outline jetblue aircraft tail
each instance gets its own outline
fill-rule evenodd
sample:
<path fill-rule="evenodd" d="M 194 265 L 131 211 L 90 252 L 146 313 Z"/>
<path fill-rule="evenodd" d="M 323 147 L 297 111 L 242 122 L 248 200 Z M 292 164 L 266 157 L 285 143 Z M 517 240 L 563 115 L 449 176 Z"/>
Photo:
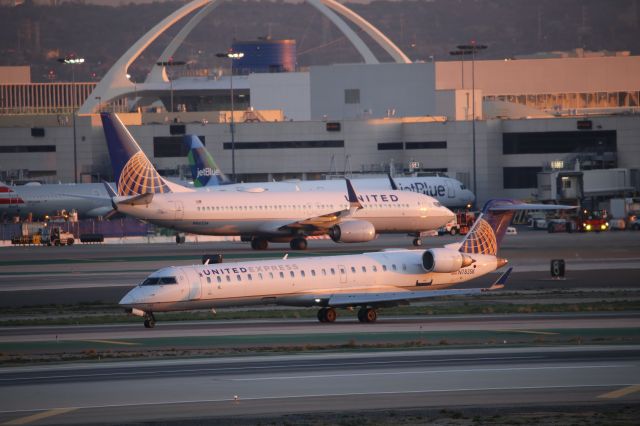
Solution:
<path fill-rule="evenodd" d="M 516 211 L 523 210 L 548 210 L 573 209 L 577 206 L 542 204 L 532 204 L 510 199 L 494 199 L 488 201 L 483 208 L 481 215 L 477 218 L 473 226 L 461 244 L 459 251 L 463 253 L 476 254 L 486 254 L 496 256 L 501 243 Z"/>
<path fill-rule="evenodd" d="M 195 187 L 216 186 L 232 183 L 221 171 L 210 154 L 196 135 L 184 135 L 184 142 L 188 149 L 188 158 Z"/>
<path fill-rule="evenodd" d="M 114 173 L 118 196 L 132 196 L 152 193 L 185 192 L 190 190 L 176 184 L 171 183 L 160 176 L 132 136 L 117 116 L 111 113 L 100 113 Z"/>

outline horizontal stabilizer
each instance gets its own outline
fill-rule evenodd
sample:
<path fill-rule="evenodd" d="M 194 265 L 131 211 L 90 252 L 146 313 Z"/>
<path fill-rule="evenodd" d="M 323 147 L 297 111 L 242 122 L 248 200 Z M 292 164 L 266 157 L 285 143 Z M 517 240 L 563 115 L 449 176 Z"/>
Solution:
<path fill-rule="evenodd" d="M 146 193 L 127 198 L 118 200 L 117 198 L 114 202 L 118 205 L 124 204 L 129 205 L 147 205 L 151 203 L 153 199 L 154 193 Z M 118 197 L 121 198 L 123 197 Z"/>

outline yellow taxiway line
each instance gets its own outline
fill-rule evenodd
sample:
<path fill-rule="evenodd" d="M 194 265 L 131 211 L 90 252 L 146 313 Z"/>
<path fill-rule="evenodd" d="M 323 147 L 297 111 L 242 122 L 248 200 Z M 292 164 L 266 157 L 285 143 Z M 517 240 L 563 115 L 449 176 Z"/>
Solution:
<path fill-rule="evenodd" d="M 32 415 L 16 419 L 3 423 L 3 425 L 23 425 L 38 421 L 47 418 L 67 413 L 76 410 L 76 408 L 56 408 Z"/>
<path fill-rule="evenodd" d="M 560 333 L 551 332 L 547 332 L 531 330 L 505 329 L 503 330 L 495 330 L 496 332 L 500 332 L 521 333 L 528 334 L 545 335 L 557 335 Z"/>
<path fill-rule="evenodd" d="M 85 342 L 96 343 L 110 344 L 121 345 L 132 345 L 130 346 L 136 345 L 140 345 L 140 343 L 128 342 L 112 340 L 81 340 Z"/>
<path fill-rule="evenodd" d="M 598 398 L 609 399 L 614 399 L 622 397 L 632 393 L 640 391 L 640 385 L 632 385 L 620 389 L 603 394 L 598 396 Z"/>

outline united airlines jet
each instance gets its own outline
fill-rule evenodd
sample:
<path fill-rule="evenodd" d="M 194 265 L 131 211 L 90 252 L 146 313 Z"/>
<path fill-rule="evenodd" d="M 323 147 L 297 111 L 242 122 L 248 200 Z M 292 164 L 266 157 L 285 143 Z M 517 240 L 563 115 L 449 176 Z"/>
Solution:
<path fill-rule="evenodd" d="M 251 191 L 267 190 L 272 191 L 338 191 L 345 190 L 344 180 L 303 180 L 271 182 L 232 183 L 221 171 L 198 137 L 194 135 L 185 135 L 184 142 L 189 151 L 188 159 L 195 187 L 208 187 L 212 189 L 230 191 L 230 190 Z M 399 190 L 412 191 L 433 197 L 446 207 L 466 207 L 475 201 L 475 195 L 458 180 L 443 176 L 426 176 L 422 177 L 397 177 L 392 180 Z M 359 178 L 351 180 L 356 191 L 397 189 L 390 187 L 390 179 L 383 178 Z"/>
<path fill-rule="evenodd" d="M 216 309 L 221 307 L 270 304 L 307 307 L 317 306 L 319 322 L 332 322 L 336 320 L 338 308 L 358 308 L 357 318 L 361 322 L 375 322 L 378 308 L 394 306 L 445 295 L 476 294 L 501 288 L 511 271 L 510 267 L 489 288 L 453 289 L 449 287 L 486 275 L 506 265 L 508 261 L 498 256 L 498 250 L 515 210 L 573 208 L 569 206 L 554 206 L 522 203 L 514 200 L 493 200 L 488 202 L 471 230 L 460 244 L 424 250 L 387 250 L 362 254 L 210 264 L 163 268 L 151 274 L 141 283 L 126 294 L 119 303 L 130 313 L 144 317 L 145 327 L 154 327 L 155 321 L 154 312 L 160 312 L 199 309 Z"/>
<path fill-rule="evenodd" d="M 37 219 L 63 211 L 76 211 L 80 218 L 103 216 L 112 210 L 111 200 L 103 184 L 93 183 L 69 184 L 45 184 L 5 185 L 0 182 L 0 217 L 4 216 L 9 217 L 17 216 L 24 217 L 30 213 Z"/>
<path fill-rule="evenodd" d="M 308 236 L 328 235 L 336 242 L 365 242 L 374 239 L 378 233 L 408 233 L 416 236 L 414 244 L 419 245 L 419 233 L 439 228 L 453 218 L 453 213 L 432 197 L 407 191 L 382 190 L 362 192 L 357 195 L 348 184 L 348 191 L 304 192 L 225 192 L 188 189 L 167 181 L 160 176 L 118 117 L 109 113 L 101 114 L 118 190 L 113 199 L 114 208 L 120 212 L 177 231 L 209 235 L 240 235 L 244 241 L 250 241 L 253 249 L 266 249 L 269 242 L 289 242 L 292 249 L 306 249 Z"/>

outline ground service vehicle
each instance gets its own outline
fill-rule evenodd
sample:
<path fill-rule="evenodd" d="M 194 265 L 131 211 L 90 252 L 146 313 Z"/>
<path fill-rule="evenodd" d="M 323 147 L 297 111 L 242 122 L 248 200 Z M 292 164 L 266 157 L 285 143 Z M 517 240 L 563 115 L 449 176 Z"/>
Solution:
<path fill-rule="evenodd" d="M 576 231 L 583 232 L 599 232 L 608 230 L 609 228 L 608 216 L 606 211 L 592 211 L 584 209 L 577 216 L 557 218 L 549 220 L 547 226 L 548 233 L 561 232 L 572 232 Z"/>
<path fill-rule="evenodd" d="M 447 234 L 454 235 L 458 234 L 462 235 L 466 235 L 471 228 L 475 220 L 475 214 L 471 212 L 457 212 L 455 218 L 442 227 L 438 231 L 438 235 L 442 235 Z"/>
<path fill-rule="evenodd" d="M 40 244 L 51 246 L 52 245 L 58 246 L 65 245 L 73 245 L 75 241 L 75 237 L 72 233 L 64 231 L 61 227 L 55 226 L 49 227 L 42 228 L 40 235 Z"/>

